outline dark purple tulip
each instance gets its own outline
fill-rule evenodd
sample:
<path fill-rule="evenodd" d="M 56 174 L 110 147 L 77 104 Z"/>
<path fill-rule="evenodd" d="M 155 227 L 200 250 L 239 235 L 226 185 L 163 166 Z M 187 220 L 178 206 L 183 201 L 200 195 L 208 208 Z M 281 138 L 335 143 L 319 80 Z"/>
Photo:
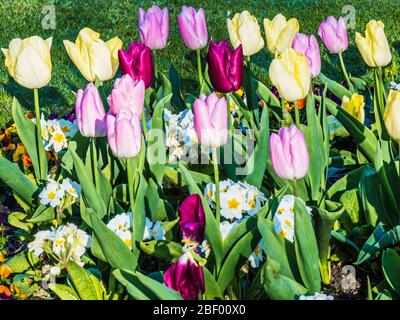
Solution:
<path fill-rule="evenodd" d="M 204 240 L 205 226 L 205 215 L 200 196 L 198 194 L 194 194 L 187 197 L 178 208 L 180 216 L 179 226 L 181 230 L 184 239 L 194 241 L 200 244 Z"/>
<path fill-rule="evenodd" d="M 129 74 L 134 81 L 138 81 L 143 80 L 146 88 L 150 87 L 153 83 L 154 77 L 154 66 L 151 51 L 147 46 L 140 42 L 131 42 L 129 47 L 127 51 L 119 50 L 118 55 L 119 56 L 120 68 L 123 74 Z"/>
<path fill-rule="evenodd" d="M 219 92 L 230 93 L 228 92 L 236 91 L 241 87 L 243 76 L 243 52 L 242 45 L 239 45 L 236 50 L 232 50 L 227 41 L 224 39 L 219 44 L 213 40 L 211 40 L 207 56 L 209 76 L 214 89 Z"/>

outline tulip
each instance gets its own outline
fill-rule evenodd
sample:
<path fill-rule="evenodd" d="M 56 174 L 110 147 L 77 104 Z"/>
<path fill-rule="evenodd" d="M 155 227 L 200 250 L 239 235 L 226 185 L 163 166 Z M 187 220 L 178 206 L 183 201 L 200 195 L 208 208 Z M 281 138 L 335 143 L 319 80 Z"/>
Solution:
<path fill-rule="evenodd" d="M 154 5 L 146 12 L 143 8 L 139 8 L 138 13 L 138 25 L 140 36 L 141 41 L 148 47 L 152 50 L 160 49 L 165 48 L 168 39 L 169 31 L 169 19 L 168 8 L 160 9 L 158 6 Z"/>
<path fill-rule="evenodd" d="M 100 81 L 105 81 L 113 78 L 118 68 L 118 51 L 122 46 L 122 41 L 117 37 L 105 42 L 100 38 L 100 34 L 88 28 L 85 28 L 80 31 L 75 43 L 65 40 L 63 42 L 67 52 L 73 62 L 87 81 L 94 82 L 97 76 Z"/>
<path fill-rule="evenodd" d="M 186 239 L 197 242 L 199 245 L 204 240 L 205 226 L 205 215 L 201 199 L 199 195 L 194 194 L 187 197 L 178 208 L 180 216 L 179 226 L 183 236 Z"/>
<path fill-rule="evenodd" d="M 400 91 L 396 90 L 390 90 L 387 101 L 384 116 L 384 120 L 387 131 L 390 136 L 396 141 L 400 141 Z"/>
<path fill-rule="evenodd" d="M 121 49 L 118 53 L 120 65 L 120 68 L 123 74 L 129 74 L 134 81 L 143 80 L 146 89 L 152 85 L 154 80 L 154 65 L 150 48 L 140 42 L 131 42 L 128 50 L 125 51 Z"/>
<path fill-rule="evenodd" d="M 275 172 L 280 178 L 290 180 L 297 180 L 303 178 L 307 173 L 309 166 L 309 156 L 305 139 L 303 134 L 294 124 L 288 128 L 281 128 L 277 134 L 273 133 L 270 138 L 270 154 L 273 168 Z"/>
<path fill-rule="evenodd" d="M 52 67 L 50 51 L 52 43 L 52 39 L 51 37 L 45 40 L 37 36 L 24 39 L 13 39 L 9 44 L 9 49 L 1 49 L 5 57 L 5 65 L 13 79 L 20 85 L 29 89 L 38 89 L 47 85 L 50 81 L 51 77 Z"/>
<path fill-rule="evenodd" d="M 136 82 L 131 78 L 129 74 L 123 75 L 123 77 L 116 79 L 113 90 L 108 98 L 110 108 L 109 112 L 114 115 L 116 115 L 123 109 L 129 110 L 134 113 L 139 117 L 140 117 L 143 112 L 144 108 L 145 88 L 143 80 Z"/>
<path fill-rule="evenodd" d="M 108 113 L 106 121 L 107 125 L 107 135 L 109 146 L 116 157 L 125 158 L 131 158 L 136 156 L 140 152 L 142 140 L 140 122 L 139 117 L 134 113 L 126 109 L 122 109 L 116 116 Z"/>
<path fill-rule="evenodd" d="M 194 128 L 201 144 L 205 147 L 212 147 L 216 148 L 227 143 L 228 135 L 228 124 L 227 103 L 225 97 L 220 98 L 214 93 L 213 93 L 207 97 L 207 96 L 203 94 L 194 102 Z"/>
<path fill-rule="evenodd" d="M 246 56 L 250 56 L 255 54 L 259 52 L 264 46 L 264 41 L 261 35 L 260 28 L 256 17 L 251 15 L 248 11 L 243 11 L 241 14 L 237 13 L 232 19 L 227 19 L 228 30 L 231 42 L 234 48 L 238 48 L 241 43 L 243 47 L 243 54 Z"/>
<path fill-rule="evenodd" d="M 299 24 L 297 19 L 293 18 L 287 21 L 285 17 L 281 14 L 277 14 L 272 20 L 264 19 L 264 26 L 268 48 L 271 53 L 276 54 L 281 54 L 285 49 L 290 48 L 295 37 L 295 36 L 299 31 Z"/>
<path fill-rule="evenodd" d="M 183 6 L 181 14 L 178 17 L 178 23 L 181 36 L 183 41 L 188 48 L 194 50 L 200 49 L 204 48 L 207 44 L 208 40 L 208 35 L 207 30 L 205 13 L 203 9 L 201 8 L 196 12 L 195 8 Z"/>
<path fill-rule="evenodd" d="M 78 125 L 80 131 L 83 136 L 93 138 L 106 136 L 106 115 L 102 101 L 99 92 L 97 88 L 93 83 L 89 83 L 84 90 L 81 89 L 77 92 L 75 109 Z"/>
<path fill-rule="evenodd" d="M 212 40 L 211 40 L 207 56 L 208 66 L 208 70 L 211 82 L 215 90 L 219 92 L 229 93 L 230 92 L 239 90 L 242 84 L 243 76 L 243 50 L 241 44 L 233 51 L 226 40 L 222 40 L 219 44 Z"/>
<path fill-rule="evenodd" d="M 392 57 L 388 42 L 384 30 L 384 26 L 383 22 L 379 21 L 372 20 L 366 25 L 365 38 L 360 33 L 356 32 L 356 44 L 364 60 L 368 66 L 373 67 L 383 67 L 387 65 L 391 62 Z"/>
<path fill-rule="evenodd" d="M 314 35 L 308 36 L 301 33 L 297 33 L 292 44 L 292 48 L 298 52 L 304 54 L 307 60 L 308 65 L 310 69 L 311 75 L 314 79 L 316 77 L 320 74 L 321 68 L 321 59 L 320 52 L 317 40 Z"/>
<path fill-rule="evenodd" d="M 362 123 L 364 123 L 365 117 L 364 104 L 365 106 L 364 98 L 363 96 L 356 93 L 354 93 L 350 99 L 346 96 L 344 96 L 342 102 L 342 106 L 344 110 Z"/>
<path fill-rule="evenodd" d="M 310 68 L 309 68 L 306 57 L 302 54 L 297 52 L 294 49 L 290 48 L 284 51 L 281 56 L 279 56 L 272 61 L 269 70 L 270 80 L 278 89 L 280 96 L 290 102 L 300 100 L 306 97 L 310 88 L 311 76 Z"/>
<path fill-rule="evenodd" d="M 333 16 L 329 16 L 325 21 L 321 23 L 319 27 L 318 34 L 331 54 L 332 53 L 338 54 L 343 52 L 347 49 L 348 45 L 348 35 L 346 26 L 345 21 L 343 17 L 341 17 L 337 21 Z"/>

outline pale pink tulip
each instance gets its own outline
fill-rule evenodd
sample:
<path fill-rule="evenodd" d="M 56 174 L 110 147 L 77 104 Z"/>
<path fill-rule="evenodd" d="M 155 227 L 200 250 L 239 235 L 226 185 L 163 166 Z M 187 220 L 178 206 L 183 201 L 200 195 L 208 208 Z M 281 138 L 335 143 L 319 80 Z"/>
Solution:
<path fill-rule="evenodd" d="M 178 17 L 178 23 L 181 36 L 183 41 L 188 48 L 194 50 L 200 49 L 204 48 L 207 44 L 208 40 L 208 35 L 207 30 L 205 13 L 203 9 L 201 8 L 197 11 L 192 7 L 183 6 L 180 14 Z"/>
<path fill-rule="evenodd" d="M 169 17 L 168 8 L 164 8 L 162 9 L 155 5 L 146 11 L 140 7 L 138 13 L 138 24 L 141 42 L 143 43 L 152 50 L 160 49 L 165 48 L 168 39 L 169 31 Z"/>
<path fill-rule="evenodd" d="M 321 59 L 320 52 L 317 39 L 314 35 L 309 36 L 301 33 L 297 33 L 292 44 L 292 48 L 298 52 L 303 54 L 306 58 L 313 78 L 317 77 L 321 71 Z"/>

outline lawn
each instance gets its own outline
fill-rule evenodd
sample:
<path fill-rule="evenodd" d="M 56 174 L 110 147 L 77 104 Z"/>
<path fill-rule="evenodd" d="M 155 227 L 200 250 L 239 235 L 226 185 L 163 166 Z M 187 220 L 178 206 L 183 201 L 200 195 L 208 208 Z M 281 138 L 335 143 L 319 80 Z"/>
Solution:
<path fill-rule="evenodd" d="M 250 9 L 251 13 L 257 16 L 261 26 L 263 18 L 267 17 L 271 18 L 280 12 L 289 18 L 295 17 L 299 20 L 302 33 L 316 33 L 320 22 L 328 15 L 338 16 L 342 14 L 342 8 L 351 2 L 344 0 L 307 0 L 299 1 L 277 0 L 250 0 L 244 1 L 234 0 L 218 1 L 214 0 L 156 1 L 109 0 L 47 1 L 46 3 L 56 5 L 56 30 L 43 30 L 42 25 L 44 1 L 34 0 L 0 0 L 0 47 L 7 47 L 10 40 L 17 37 L 23 38 L 34 35 L 39 35 L 44 38 L 53 37 L 52 57 L 53 67 L 53 76 L 49 86 L 40 91 L 41 105 L 47 113 L 69 111 L 74 103 L 74 92 L 85 85 L 85 81 L 68 57 L 62 42 L 65 39 L 74 40 L 80 29 L 87 26 L 101 33 L 104 40 L 117 36 L 122 39 L 125 48 L 131 40 L 137 41 L 139 37 L 137 27 L 137 8 L 140 6 L 148 8 L 154 2 L 161 6 L 168 6 L 170 13 L 170 37 L 168 48 L 159 52 L 162 70 L 167 71 L 172 62 L 176 65 L 183 80 L 183 89 L 189 91 L 194 87 L 196 79 L 196 58 L 194 52 L 186 49 L 180 39 L 177 24 L 177 16 L 182 5 L 201 6 L 206 10 L 209 36 L 216 39 L 227 38 L 226 18 L 245 9 Z M 344 54 L 348 70 L 353 74 L 371 81 L 371 74 L 365 74 L 367 69 L 354 44 L 354 31 L 363 32 L 366 23 L 371 19 L 382 19 L 385 24 L 385 29 L 391 46 L 394 50 L 394 67 L 398 59 L 400 47 L 400 36 L 397 19 L 400 15 L 400 7 L 397 1 L 351 0 L 356 16 L 356 28 L 350 31 L 350 47 Z M 17 85 L 9 76 L 1 58 L 0 69 L 0 129 L 11 122 L 10 106 L 12 97 L 16 96 L 27 110 L 31 109 L 33 98 L 31 92 Z M 320 42 L 323 60 L 323 72 L 333 79 L 338 79 L 339 63 L 337 55 L 328 55 Z M 271 58 L 265 50 L 253 57 L 258 66 L 256 75 L 268 82 L 267 69 Z"/>

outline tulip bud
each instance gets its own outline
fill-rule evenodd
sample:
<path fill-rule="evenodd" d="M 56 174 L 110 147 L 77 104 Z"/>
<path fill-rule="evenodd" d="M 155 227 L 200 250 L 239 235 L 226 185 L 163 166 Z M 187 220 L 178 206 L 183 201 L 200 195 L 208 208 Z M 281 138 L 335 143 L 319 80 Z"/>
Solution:
<path fill-rule="evenodd" d="M 116 79 L 113 90 L 108 98 L 110 108 L 109 112 L 114 115 L 116 115 L 123 109 L 128 110 L 140 117 L 143 112 L 144 108 L 145 87 L 143 81 L 136 82 L 127 74 L 120 78 Z"/>
<path fill-rule="evenodd" d="M 325 21 L 321 23 L 318 32 L 318 34 L 331 54 L 332 53 L 338 54 L 343 52 L 347 49 L 348 45 L 348 35 L 346 26 L 345 21 L 343 17 L 341 17 L 337 21 L 333 16 L 329 16 Z"/>
<path fill-rule="evenodd" d="M 278 89 L 280 96 L 290 102 L 300 100 L 306 97 L 310 89 L 311 77 L 311 73 L 306 58 L 303 54 L 296 52 L 294 49 L 290 48 L 284 51 L 281 56 L 279 56 L 272 61 L 269 70 L 270 80 Z"/>
<path fill-rule="evenodd" d="M 117 115 L 107 114 L 107 136 L 109 145 L 114 155 L 121 158 L 131 158 L 136 156 L 140 152 L 142 139 L 142 134 L 140 124 L 140 120 L 137 115 L 126 109 L 122 109 Z"/>
<path fill-rule="evenodd" d="M 194 128 L 197 135 L 202 146 L 207 147 L 218 147 L 227 143 L 228 135 L 228 124 L 227 103 L 225 97 L 219 98 L 215 93 L 213 93 L 207 97 L 207 96 L 203 94 L 194 102 Z"/>
<path fill-rule="evenodd" d="M 246 56 L 250 56 L 255 54 L 259 52 L 264 46 L 264 41 L 261 35 L 260 28 L 256 17 L 251 15 L 248 11 L 244 11 L 241 13 L 236 13 L 232 20 L 231 19 L 227 19 L 228 30 L 231 42 L 234 48 L 238 48 L 241 43 L 243 47 L 243 54 Z"/>
<path fill-rule="evenodd" d="M 298 52 L 303 54 L 306 58 L 310 69 L 311 74 L 313 78 L 317 77 L 320 73 L 321 69 L 321 61 L 320 52 L 317 40 L 314 35 L 308 36 L 301 33 L 297 33 L 292 44 L 292 48 Z"/>
<path fill-rule="evenodd" d="M 287 21 L 285 17 L 281 14 L 277 14 L 272 20 L 264 19 L 264 27 L 266 35 L 267 43 L 269 51 L 274 54 L 280 54 L 286 49 L 291 47 L 293 40 L 295 36 L 299 31 L 299 24 L 297 19 L 293 18 Z"/>
<path fill-rule="evenodd" d="M 342 106 L 344 110 L 362 123 L 364 123 L 365 117 L 364 104 L 365 106 L 364 98 L 363 96 L 356 93 L 354 93 L 350 99 L 346 96 L 344 96 L 342 102 Z"/>
<path fill-rule="evenodd" d="M 129 74 L 134 81 L 143 80 L 145 85 L 146 89 L 152 85 L 154 80 L 154 65 L 150 48 L 140 42 L 131 42 L 128 51 L 119 50 L 118 54 L 120 63 L 120 68 L 123 74 Z"/>
<path fill-rule="evenodd" d="M 219 44 L 212 40 L 211 39 L 208 55 L 207 53 L 208 70 L 211 82 L 215 90 L 219 92 L 229 93 L 230 92 L 239 90 L 241 86 L 243 77 L 243 50 L 241 44 L 233 51 L 226 40 L 222 40 Z"/>
<path fill-rule="evenodd" d="M 356 44 L 364 60 L 368 66 L 373 67 L 383 67 L 388 65 L 391 61 L 392 57 L 389 45 L 384 30 L 384 26 L 383 22 L 379 21 L 372 20 L 366 25 L 365 38 L 360 33 L 356 32 Z"/>
<path fill-rule="evenodd" d="M 118 68 L 118 51 L 122 46 L 122 41 L 117 37 L 105 42 L 100 38 L 100 34 L 88 28 L 85 28 L 80 31 L 75 43 L 65 40 L 63 42 L 67 52 L 73 62 L 87 81 L 94 82 L 97 76 L 100 81 L 105 81 L 113 78 Z"/>
<path fill-rule="evenodd" d="M 140 36 L 141 41 L 148 47 L 152 50 L 161 49 L 166 47 L 168 39 L 169 31 L 169 19 L 168 8 L 160 9 L 158 6 L 154 5 L 146 12 L 143 8 L 139 8 L 138 13 L 138 25 Z"/>
<path fill-rule="evenodd" d="M 29 89 L 38 89 L 47 85 L 50 81 L 51 77 L 52 67 L 50 51 L 52 43 L 52 37 L 45 40 L 37 36 L 23 39 L 13 39 L 10 43 L 8 49 L 1 49 L 5 57 L 5 64 L 10 74 L 17 83 L 22 86 Z"/>
<path fill-rule="evenodd" d="M 400 141 L 400 91 L 396 90 L 390 90 L 387 101 L 384 116 L 384 122 L 389 135 L 396 141 Z"/>
<path fill-rule="evenodd" d="M 201 244 L 204 239 L 205 227 L 205 214 L 200 196 L 196 194 L 194 194 L 187 197 L 178 208 L 179 213 L 180 215 L 179 226 L 183 236 L 185 239 L 189 239 L 198 243 Z"/>
<path fill-rule="evenodd" d="M 290 180 L 297 180 L 302 178 L 307 174 L 309 166 L 309 155 L 305 139 L 303 134 L 294 124 L 288 128 L 281 128 L 277 134 L 273 133 L 270 138 L 270 154 L 273 168 L 275 172 L 280 178 Z"/>
<path fill-rule="evenodd" d="M 203 9 L 201 8 L 196 12 L 195 8 L 183 6 L 181 14 L 178 16 L 178 20 L 179 28 L 182 39 L 187 47 L 190 49 L 195 50 L 203 48 L 207 45 L 208 39 L 208 35 L 207 30 L 205 13 Z"/>
<path fill-rule="evenodd" d="M 77 93 L 76 100 L 75 112 L 77 117 L 78 127 L 80 131 L 83 136 L 93 138 L 98 137 L 102 137 L 106 135 L 106 115 L 102 101 L 99 92 L 97 88 L 93 83 L 89 83 L 84 90 L 80 89 Z"/>

